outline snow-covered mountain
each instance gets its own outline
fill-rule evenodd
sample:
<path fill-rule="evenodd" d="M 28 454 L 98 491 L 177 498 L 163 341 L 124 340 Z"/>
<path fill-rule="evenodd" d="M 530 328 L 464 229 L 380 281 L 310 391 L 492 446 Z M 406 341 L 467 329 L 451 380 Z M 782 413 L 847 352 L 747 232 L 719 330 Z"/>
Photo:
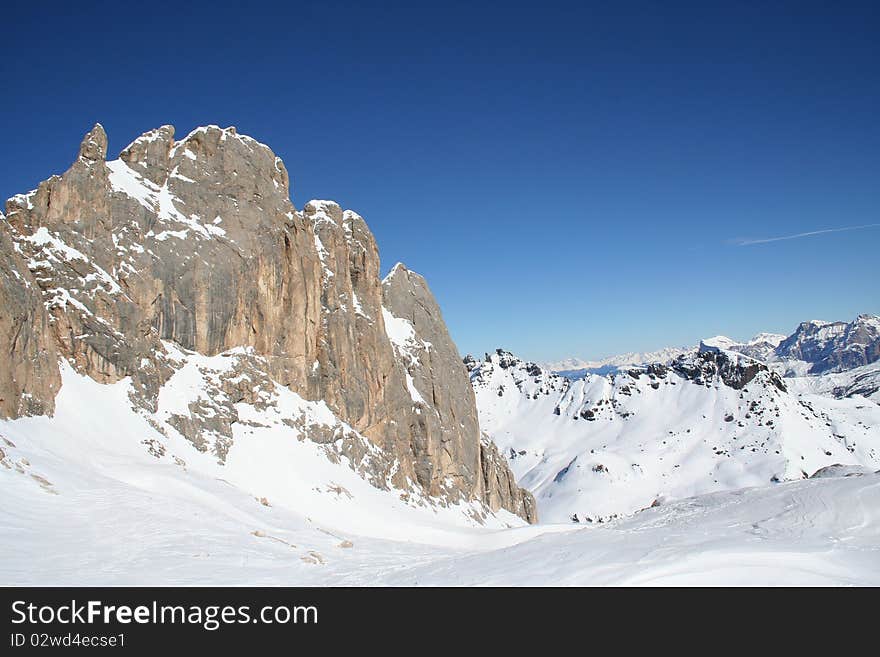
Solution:
<path fill-rule="evenodd" d="M 650 363 L 665 363 L 686 352 L 690 348 L 674 347 L 669 347 L 649 352 L 633 352 L 611 356 L 597 360 L 585 360 L 577 358 L 570 358 L 556 361 L 541 363 L 542 368 L 571 377 L 576 377 L 588 373 L 596 373 L 603 374 L 610 373 L 619 369 L 637 365 L 642 365 Z"/>
<path fill-rule="evenodd" d="M 830 585 L 880 585 L 877 561 L 880 532 L 880 475 L 838 476 L 705 495 L 669 503 L 615 522 L 529 525 L 507 512 L 487 516 L 481 524 L 460 511 L 482 512 L 480 507 L 420 506 L 366 483 L 343 458 L 337 464 L 312 440 L 292 440 L 284 425 L 242 426 L 223 466 L 182 439 L 165 441 L 145 419 L 130 409 L 127 383 L 102 385 L 65 367 L 54 419 L 39 415 L 0 425 L 0 485 L 3 489 L 0 580 L 4 585 L 355 585 Z M 278 391 L 311 420 L 321 422 L 319 410 Z M 139 440 L 157 440 L 153 456 Z"/>
<path fill-rule="evenodd" d="M 816 374 L 831 372 L 839 372 L 870 364 L 880 359 L 880 317 L 863 313 L 851 322 L 824 322 L 815 320 L 801 323 L 793 334 L 780 343 L 775 352 L 775 359 L 785 363 L 793 361 L 810 364 L 807 373 Z"/>
<path fill-rule="evenodd" d="M 760 333 L 746 343 L 739 343 L 725 336 L 718 336 L 702 340 L 700 344 L 711 345 L 741 353 L 766 363 L 775 359 L 775 352 L 779 345 L 787 338 L 783 334 Z"/>
<path fill-rule="evenodd" d="M 713 345 L 750 356 L 769 364 L 772 368 L 786 376 L 797 376 L 845 371 L 873 363 L 880 359 L 880 317 L 863 313 L 851 322 L 829 322 L 814 320 L 804 322 L 789 336 L 762 332 L 744 344 L 723 336 L 717 336 L 703 340 L 702 344 Z"/>
<path fill-rule="evenodd" d="M 604 376 L 589 374 L 573 381 L 499 349 L 481 361 L 465 358 L 477 399 L 481 426 L 508 459 L 520 483 L 535 494 L 540 512 L 547 521 L 599 522 L 673 500 L 712 492 L 807 478 L 826 466 L 839 463 L 880 469 L 880 406 L 860 396 L 836 398 L 791 382 L 757 360 L 729 349 L 722 340 L 707 340 L 700 347 L 665 364 L 648 365 Z"/>
<path fill-rule="evenodd" d="M 43 551 L 68 550 L 51 529 L 75 499 L 88 507 L 74 517 L 83 518 L 112 502 L 118 485 L 153 490 L 154 480 L 198 496 L 202 478 L 222 480 L 236 490 L 235 498 L 255 500 L 368 535 L 386 520 L 368 520 L 373 510 L 392 510 L 401 527 L 440 517 L 453 526 L 507 526 L 536 521 L 534 499 L 517 485 L 498 449 L 481 435 L 469 378 L 425 279 L 399 263 L 381 280 L 378 247 L 363 217 L 330 201 L 312 200 L 297 211 L 290 199 L 287 169 L 269 147 L 230 128 L 201 126 L 177 141 L 172 125 L 148 131 L 108 161 L 106 131 L 98 124 L 84 138 L 68 171 L 8 200 L 0 220 L 0 420 L 0 483 L 6 500 L 20 493 L 19 508 L 33 510 L 17 524 L 2 520 L 4 546 L 20 542 L 16 535 L 32 534 Z M 107 497 L 90 498 L 90 489 L 102 490 Z M 4 514 L 19 513 L 4 504 Z"/>
<path fill-rule="evenodd" d="M 52 415 L 62 381 L 60 363 L 103 384 L 131 381 L 131 407 L 145 414 L 162 436 L 180 436 L 222 464 L 236 444 L 239 426 L 268 426 L 280 418 L 307 439 L 334 446 L 367 480 L 443 504 L 478 501 L 491 512 L 506 509 L 532 522 L 535 518 L 530 496 L 516 487 L 502 459 L 481 440 L 475 405 L 465 369 L 425 279 L 399 264 L 381 281 L 378 247 L 363 217 L 330 201 L 312 200 L 297 211 L 290 199 L 287 169 L 269 147 L 228 127 L 200 126 L 178 141 L 171 125 L 149 131 L 124 148 L 117 159 L 107 160 L 108 137 L 98 124 L 83 138 L 77 158 L 63 175 L 50 177 L 31 192 L 10 198 L 0 219 L 0 307 L 0 349 L 9 356 L 0 369 L 0 419 Z M 299 412 L 282 412 L 268 400 L 280 387 L 325 411 L 321 425 L 303 421 Z M 200 356 L 211 360 L 206 368 L 191 366 Z"/>
<path fill-rule="evenodd" d="M 700 344 L 712 345 L 741 353 L 773 365 L 774 369 L 787 376 L 844 371 L 872 363 L 880 359 L 880 317 L 863 313 L 850 323 L 840 321 L 830 322 L 815 320 L 804 322 L 789 336 L 773 333 L 759 333 L 750 340 L 742 342 L 721 335 L 703 339 Z M 644 365 L 652 363 L 666 363 L 693 348 L 670 347 L 651 352 L 633 352 L 595 360 L 572 358 L 540 364 L 543 368 L 575 378 L 587 373 L 607 374 L 635 365 Z"/>
<path fill-rule="evenodd" d="M 842 372 L 835 372 L 818 375 L 785 378 L 791 391 L 812 394 L 819 394 L 839 398 L 851 398 L 862 397 L 880 404 L 880 361 L 874 363 Z"/>
<path fill-rule="evenodd" d="M 825 469 L 812 479 L 670 500 L 635 515 L 611 521 L 529 525 L 507 512 L 487 515 L 480 504 L 444 506 L 414 503 L 407 490 L 382 490 L 364 480 L 345 456 L 333 459 L 334 445 L 299 439 L 285 419 L 334 432 L 333 420 L 322 405 L 305 402 L 280 386 L 261 395 L 278 413 L 247 403 L 240 407 L 245 418 L 260 417 L 260 425 L 243 423 L 234 427 L 236 435 L 224 465 L 180 436 L 164 436 L 130 404 L 131 383 L 100 384 L 62 364 L 62 382 L 53 417 L 38 416 L 0 423 L 0 485 L 3 490 L 0 579 L 5 585 L 417 585 L 880 585 L 877 561 L 880 532 L 880 476 L 857 469 Z M 223 374 L 243 353 L 210 358 L 183 352 L 173 355 L 182 362 L 176 393 L 211 385 L 198 372 Z M 159 419 L 174 408 L 163 402 L 157 412 Z"/>

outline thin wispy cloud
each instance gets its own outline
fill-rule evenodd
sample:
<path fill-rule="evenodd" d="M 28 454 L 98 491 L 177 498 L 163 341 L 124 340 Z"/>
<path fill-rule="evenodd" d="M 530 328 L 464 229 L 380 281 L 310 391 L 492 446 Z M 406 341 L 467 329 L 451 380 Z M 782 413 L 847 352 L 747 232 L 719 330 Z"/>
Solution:
<path fill-rule="evenodd" d="M 832 233 L 860 230 L 880 227 L 880 223 L 832 228 L 805 232 L 788 235 L 753 239 L 739 238 L 731 241 L 738 246 L 745 246 L 797 239 Z"/>

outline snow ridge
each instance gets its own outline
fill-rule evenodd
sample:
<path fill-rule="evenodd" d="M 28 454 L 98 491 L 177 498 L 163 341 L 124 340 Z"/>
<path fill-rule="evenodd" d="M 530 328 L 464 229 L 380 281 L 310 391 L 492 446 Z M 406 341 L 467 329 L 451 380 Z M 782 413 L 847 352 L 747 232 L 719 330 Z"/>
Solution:
<path fill-rule="evenodd" d="M 837 399 L 812 392 L 788 390 L 793 380 L 783 379 L 765 365 L 747 356 L 711 346 L 679 356 L 667 365 L 655 364 L 604 375 L 588 374 L 572 381 L 499 349 L 482 361 L 466 360 L 477 401 L 481 425 L 507 458 L 520 483 L 535 494 L 542 517 L 553 522 L 603 522 L 672 500 L 713 492 L 801 479 L 835 462 L 880 469 L 880 406 L 858 397 Z"/>

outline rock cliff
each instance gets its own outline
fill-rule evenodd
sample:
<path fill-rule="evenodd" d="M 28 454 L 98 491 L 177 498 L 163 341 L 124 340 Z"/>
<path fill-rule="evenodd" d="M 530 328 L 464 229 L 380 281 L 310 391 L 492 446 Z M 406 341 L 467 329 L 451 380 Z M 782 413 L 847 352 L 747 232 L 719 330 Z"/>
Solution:
<path fill-rule="evenodd" d="M 845 371 L 863 366 L 877 361 L 880 357 L 880 317 L 868 314 L 861 314 L 852 322 L 832 322 L 810 321 L 801 323 L 793 334 L 781 342 L 776 350 L 775 354 L 778 359 L 803 361 L 810 364 L 809 373 L 814 374 Z"/>
<path fill-rule="evenodd" d="M 382 283 L 377 245 L 362 217 L 329 201 L 310 201 L 299 211 L 291 204 L 288 170 L 270 148 L 229 128 L 202 127 L 177 142 L 171 125 L 144 134 L 107 162 L 108 141 L 98 124 L 83 139 L 77 159 L 64 175 L 51 177 L 32 192 L 9 199 L 0 228 L 0 302 L 11 311 L 0 317 L 0 345 L 10 357 L 0 373 L 0 416 L 51 413 L 60 381 L 57 358 L 64 357 L 78 372 L 105 384 L 131 377 L 132 403 L 165 431 L 178 431 L 198 449 L 225 459 L 241 404 L 271 404 L 273 386 L 282 385 L 305 400 L 326 403 L 340 430 L 305 432 L 315 441 L 330 445 L 377 485 L 389 485 L 446 503 L 473 499 L 535 521 L 534 500 L 518 488 L 496 449 L 481 443 L 473 394 L 464 368 L 424 279 L 399 265 Z M 208 393 L 169 414 L 159 400 L 172 378 L 198 360 L 192 356 L 228 356 L 232 367 L 197 366 L 193 375 Z"/>
<path fill-rule="evenodd" d="M 494 510 L 505 508 L 531 521 L 536 520 L 536 508 L 531 494 L 518 487 L 508 466 L 490 440 L 474 441 L 469 438 L 480 433 L 474 392 L 467 371 L 448 332 L 439 308 L 423 277 L 397 264 L 383 281 L 385 325 L 398 357 L 404 366 L 407 386 L 417 413 L 410 428 L 416 460 L 416 474 L 421 484 L 434 491 L 452 483 L 454 487 L 480 491 L 479 496 Z"/>

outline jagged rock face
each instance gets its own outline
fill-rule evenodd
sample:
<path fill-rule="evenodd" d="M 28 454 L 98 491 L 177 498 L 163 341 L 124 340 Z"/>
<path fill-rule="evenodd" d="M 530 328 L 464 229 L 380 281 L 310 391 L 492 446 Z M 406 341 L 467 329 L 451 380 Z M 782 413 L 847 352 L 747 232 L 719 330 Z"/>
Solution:
<path fill-rule="evenodd" d="M 50 335 L 48 318 L 40 290 L 26 263 L 15 250 L 10 230 L 0 214 L 0 331 L 0 350 L 4 362 L 0 370 L 0 418 L 6 418 L 51 413 L 54 409 L 54 398 L 61 384 L 54 341 Z"/>
<path fill-rule="evenodd" d="M 311 244 L 319 262 L 319 283 L 315 294 L 319 304 L 316 352 L 308 374 L 316 379 L 310 391 L 313 398 L 323 399 L 354 427 L 391 452 L 405 453 L 409 443 L 406 427 L 410 424 L 412 409 L 406 389 L 403 371 L 397 361 L 385 331 L 382 309 L 382 290 L 379 278 L 379 258 L 375 240 L 360 216 L 328 201 L 311 201 L 304 208 L 303 215 L 313 232 Z M 417 479 L 415 471 L 407 469 L 406 476 Z"/>
<path fill-rule="evenodd" d="M 785 340 L 786 336 L 780 334 L 766 333 L 760 333 L 747 343 L 734 346 L 732 350 L 746 355 L 752 358 L 765 362 L 769 362 L 775 359 L 776 350 L 781 342 Z"/>
<path fill-rule="evenodd" d="M 813 320 L 801 323 L 792 335 L 788 336 L 770 333 L 760 333 L 747 343 L 739 343 L 722 335 L 701 341 L 701 350 L 718 349 L 731 352 L 737 352 L 769 364 L 787 376 L 797 376 L 843 372 L 876 362 L 880 357 L 880 317 L 864 314 L 859 316 L 852 322 L 825 322 Z"/>
<path fill-rule="evenodd" d="M 782 342 L 776 350 L 776 357 L 783 359 L 791 359 L 805 361 L 811 364 L 809 372 L 813 374 L 844 371 L 872 363 L 880 359 L 880 317 L 865 314 L 858 317 L 852 323 L 840 322 L 825 323 L 816 321 L 803 322 L 793 334 Z"/>
<path fill-rule="evenodd" d="M 309 229 L 286 198 L 286 172 L 270 150 L 229 130 L 201 129 L 175 145 L 170 127 L 147 133 L 126 149 L 128 161 L 103 162 L 107 139 L 99 125 L 84 139 L 79 158 L 63 176 L 50 178 L 29 196 L 10 200 L 6 214 L 24 253 L 38 264 L 36 274 L 46 295 L 50 290 L 65 291 L 50 304 L 55 333 L 64 354 L 75 361 L 79 370 L 105 383 L 140 372 L 142 358 L 150 359 L 162 338 L 208 355 L 244 344 L 272 356 L 273 373 L 284 381 L 304 383 L 308 357 L 314 353 L 320 314 L 319 300 L 307 294 L 320 278 Z"/>
<path fill-rule="evenodd" d="M 440 310 L 424 278 L 398 263 L 382 283 L 386 329 L 406 370 L 407 384 L 415 411 L 410 428 L 416 460 L 416 473 L 421 484 L 430 490 L 440 491 L 449 486 L 475 491 L 494 510 L 505 508 L 533 522 L 537 520 L 535 505 L 531 494 L 519 488 L 504 460 L 491 442 L 475 443 L 465 438 L 480 432 L 473 388 L 470 384 L 467 370 L 449 334 Z"/>
<path fill-rule="evenodd" d="M 536 501 L 532 493 L 518 486 L 516 480 L 505 459 L 501 456 L 495 443 L 487 438 L 480 443 L 482 480 L 486 492 L 485 499 L 490 508 L 494 510 L 504 508 L 527 520 L 531 523 L 537 522 L 538 516 Z"/>
<path fill-rule="evenodd" d="M 480 433 L 473 393 L 456 348 L 448 333 L 437 305 L 424 279 L 398 264 L 382 283 L 386 327 L 406 370 L 407 382 L 412 404 L 416 410 L 411 428 L 414 450 L 417 455 L 416 474 L 423 485 L 435 488 L 442 487 L 445 476 L 462 480 L 459 485 L 476 489 L 479 470 L 480 450 L 478 442 L 462 441 L 461 437 Z M 461 465 L 460 471 L 456 472 L 455 464 Z"/>
<path fill-rule="evenodd" d="M 384 451 L 393 485 L 405 488 L 416 482 L 427 493 L 447 500 L 488 498 L 481 480 L 479 434 L 472 396 L 466 377 L 441 381 L 449 372 L 440 367 L 420 373 L 420 386 L 439 391 L 420 409 L 411 398 L 405 370 L 386 332 L 377 244 L 362 218 L 330 201 L 312 201 L 298 212 L 290 202 L 288 173 L 282 161 L 266 146 L 229 128 L 204 127 L 175 142 L 172 125 L 148 132 L 124 149 L 117 160 L 106 162 L 107 136 L 99 124 L 83 140 L 78 158 L 64 175 L 50 178 L 29 194 L 10 198 L 3 226 L 3 295 L 16 310 L 7 342 L 15 345 L 13 366 L 2 374 L 3 412 L 14 417 L 25 412 L 49 412 L 59 381 L 55 350 L 82 373 L 106 384 L 131 376 L 137 405 L 155 413 L 161 388 L 176 372 L 168 344 L 209 357 L 243 347 L 258 360 L 263 375 L 309 400 L 323 400 L 340 420 Z M 235 420 L 235 393 L 221 412 L 201 413 L 197 407 L 168 422 L 202 450 L 211 449 L 222 461 Z M 32 286 L 20 284 L 12 273 L 23 261 Z M 434 336 L 438 327 L 419 318 L 419 328 Z M 469 412 L 454 400 L 471 394 Z M 443 417 L 443 421 L 425 420 L 428 415 Z"/>
<path fill-rule="evenodd" d="M 735 352 L 728 351 L 702 344 L 699 350 L 693 353 L 683 355 L 672 361 L 670 368 L 684 378 L 699 384 L 710 385 L 716 376 L 726 385 L 736 390 L 740 390 L 762 373 L 768 382 L 781 391 L 787 390 L 782 378 L 761 362 Z"/>

